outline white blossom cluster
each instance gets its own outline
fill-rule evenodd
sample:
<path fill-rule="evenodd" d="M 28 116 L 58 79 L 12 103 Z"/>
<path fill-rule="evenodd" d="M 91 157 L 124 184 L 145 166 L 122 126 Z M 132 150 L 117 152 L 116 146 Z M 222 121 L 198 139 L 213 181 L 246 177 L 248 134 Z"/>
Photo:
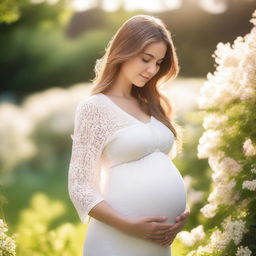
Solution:
<path fill-rule="evenodd" d="M 202 159 L 203 158 L 207 158 L 211 156 L 211 155 L 215 155 L 217 152 L 216 146 L 220 143 L 221 139 L 222 132 L 218 130 L 208 129 L 210 130 L 206 130 L 200 138 L 199 141 L 198 150 L 197 154 L 198 158 Z"/>
<path fill-rule="evenodd" d="M 252 168 L 251 171 L 253 174 L 256 174 L 256 168 Z"/>
<path fill-rule="evenodd" d="M 209 253 L 215 253 L 220 252 L 225 249 L 228 244 L 232 241 L 237 245 L 241 242 L 243 236 L 248 230 L 245 225 L 245 221 L 239 220 L 231 220 L 231 217 L 229 216 L 222 222 L 222 226 L 224 230 L 224 231 L 217 229 L 213 231 L 210 237 L 210 241 L 207 245 L 203 246 L 201 245 L 194 251 L 192 251 L 186 255 L 189 256 L 197 256 L 206 254 L 209 255 Z"/>
<path fill-rule="evenodd" d="M 225 124 L 225 122 L 228 120 L 228 116 L 224 115 L 220 115 L 213 113 L 209 113 L 211 114 L 206 115 L 203 121 L 203 127 L 206 129 L 217 129 L 221 126 Z"/>
<path fill-rule="evenodd" d="M 250 138 L 248 138 L 244 141 L 243 146 L 243 151 L 244 153 L 247 157 L 251 157 L 256 155 L 256 146 L 255 146 Z M 242 187 L 243 189 L 247 189 L 251 191 L 256 191 L 256 179 L 252 179 L 254 180 L 247 180 L 243 181 Z M 256 168 L 254 168 L 250 171 L 253 173 L 256 173 Z"/>
<path fill-rule="evenodd" d="M 237 99 L 241 101 L 251 101 L 255 102 L 256 96 L 256 27 L 253 27 L 250 33 L 242 37 L 238 37 L 231 46 L 230 43 L 223 44 L 221 41 L 217 46 L 217 48 L 213 55 L 218 65 L 214 74 L 208 73 L 207 76 L 207 80 L 201 88 L 198 100 L 198 104 L 201 109 L 216 108 L 214 107 L 222 108 L 227 104 Z M 254 18 L 250 20 L 255 26 L 256 20 L 256 10 L 252 16 Z"/>
<path fill-rule="evenodd" d="M 205 237 L 205 233 L 202 225 L 200 225 L 198 226 L 190 231 L 191 232 L 186 231 L 182 231 L 178 233 L 177 238 L 181 240 L 185 245 L 190 246 L 194 245 L 196 242 L 201 240 Z"/>
<path fill-rule="evenodd" d="M 243 150 L 245 155 L 251 157 L 249 156 L 253 156 L 256 155 L 256 146 L 254 145 L 253 144 L 250 138 L 249 138 L 247 139 L 246 139 L 243 145 Z M 255 71 L 256 73 L 256 70 Z"/>
<path fill-rule="evenodd" d="M 211 218 L 215 216 L 219 205 L 232 205 L 236 203 L 240 198 L 239 192 L 238 192 L 233 188 L 236 186 L 236 182 L 234 178 L 242 169 L 242 165 L 232 158 L 228 157 L 221 158 L 212 156 L 209 159 L 209 165 L 213 171 L 212 178 L 215 185 L 212 191 L 208 197 L 208 202 L 210 202 L 200 209 L 203 215 L 207 218 Z"/>
<path fill-rule="evenodd" d="M 238 248 L 236 254 L 236 256 L 250 256 L 252 253 L 248 247 L 247 246 L 245 247 L 241 246 L 239 247 Z"/>
<path fill-rule="evenodd" d="M 15 256 L 16 254 L 16 246 L 14 240 L 13 241 L 14 236 L 12 237 L 10 237 L 6 234 L 4 234 L 8 231 L 8 227 L 6 223 L 1 219 L 0 220 L 0 255 L 7 256 Z"/>
<path fill-rule="evenodd" d="M 256 179 L 250 181 L 249 180 L 243 181 L 242 187 L 243 189 L 247 189 L 252 191 L 256 191 Z"/>
<path fill-rule="evenodd" d="M 246 222 L 242 220 L 235 220 L 233 221 L 229 215 L 222 223 L 223 229 L 224 227 L 224 231 L 223 233 L 228 241 L 229 241 L 233 240 L 236 245 L 238 245 L 241 241 L 243 237 L 244 234 L 249 231 L 246 227 Z"/>
<path fill-rule="evenodd" d="M 209 159 L 208 158 L 209 164 L 214 173 L 213 172 L 212 178 L 214 182 L 218 183 L 222 182 L 226 182 L 230 180 L 231 178 L 236 177 L 238 173 L 242 170 L 242 166 L 234 159 L 229 157 L 225 157 L 220 160 L 218 157 L 211 157 Z"/>
<path fill-rule="evenodd" d="M 256 179 L 252 179 L 254 180 L 247 180 L 243 181 L 242 187 L 243 189 L 247 189 L 252 191 L 256 191 Z M 251 172 L 252 174 L 256 174 L 256 169 L 253 164 L 252 166 L 251 164 L 251 169 L 252 167 Z"/>

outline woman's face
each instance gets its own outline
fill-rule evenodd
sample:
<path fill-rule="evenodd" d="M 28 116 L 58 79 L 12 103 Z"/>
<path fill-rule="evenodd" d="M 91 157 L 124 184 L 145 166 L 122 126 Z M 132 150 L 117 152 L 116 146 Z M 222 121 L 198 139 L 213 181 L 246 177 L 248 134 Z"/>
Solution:
<path fill-rule="evenodd" d="M 128 81 L 135 85 L 140 87 L 144 86 L 146 82 L 147 82 L 159 71 L 161 62 L 162 62 L 164 57 L 166 53 L 167 47 L 165 43 L 163 42 L 155 42 L 157 43 L 152 43 L 146 46 L 144 49 L 138 56 L 134 57 L 122 64 L 121 71 L 121 72 L 125 77 Z"/>

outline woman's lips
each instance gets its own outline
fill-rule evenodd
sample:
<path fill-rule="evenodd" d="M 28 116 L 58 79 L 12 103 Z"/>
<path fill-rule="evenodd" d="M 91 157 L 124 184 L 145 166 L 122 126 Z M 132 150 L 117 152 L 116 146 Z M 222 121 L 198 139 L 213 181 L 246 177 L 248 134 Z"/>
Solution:
<path fill-rule="evenodd" d="M 142 75 L 141 74 L 142 78 L 144 78 L 145 80 L 149 80 L 149 78 Z"/>

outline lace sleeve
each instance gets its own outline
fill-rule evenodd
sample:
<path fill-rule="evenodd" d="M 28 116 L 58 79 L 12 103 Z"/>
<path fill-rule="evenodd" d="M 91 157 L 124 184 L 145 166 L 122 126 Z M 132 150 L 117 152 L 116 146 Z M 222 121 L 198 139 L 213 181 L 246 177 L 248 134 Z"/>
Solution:
<path fill-rule="evenodd" d="M 101 167 L 100 165 L 101 155 L 106 137 L 103 114 L 99 109 L 97 105 L 92 102 L 87 101 L 83 101 L 78 104 L 75 112 L 74 131 L 72 138 L 73 139 L 71 156 L 68 175 L 68 189 L 69 195 L 78 213 L 80 219 L 84 224 L 88 224 L 89 218 L 88 213 L 93 207 L 104 199 L 100 192 L 100 173 Z"/>

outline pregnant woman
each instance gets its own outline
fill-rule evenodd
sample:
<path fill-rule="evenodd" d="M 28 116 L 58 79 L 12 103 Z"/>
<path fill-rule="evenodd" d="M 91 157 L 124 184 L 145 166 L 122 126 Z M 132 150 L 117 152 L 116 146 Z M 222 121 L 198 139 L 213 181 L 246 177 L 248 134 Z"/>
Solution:
<path fill-rule="evenodd" d="M 169 100 L 159 89 L 160 81 L 166 81 L 171 78 L 175 78 L 179 71 L 178 61 L 170 34 L 165 25 L 160 19 L 147 15 L 136 15 L 126 21 L 119 29 L 110 42 L 103 57 L 97 61 L 95 69 L 96 76 L 93 82 L 93 88 L 89 97 L 80 101 L 76 109 L 75 115 L 72 150 L 68 178 L 68 189 L 70 197 L 83 223 L 88 224 L 88 228 L 84 245 L 84 256 L 171 256 L 171 244 L 178 232 L 182 229 L 189 214 L 186 199 L 186 189 L 181 174 L 172 161 L 174 154 L 175 145 L 180 145 L 181 141 L 177 126 L 171 118 L 172 110 Z"/>

